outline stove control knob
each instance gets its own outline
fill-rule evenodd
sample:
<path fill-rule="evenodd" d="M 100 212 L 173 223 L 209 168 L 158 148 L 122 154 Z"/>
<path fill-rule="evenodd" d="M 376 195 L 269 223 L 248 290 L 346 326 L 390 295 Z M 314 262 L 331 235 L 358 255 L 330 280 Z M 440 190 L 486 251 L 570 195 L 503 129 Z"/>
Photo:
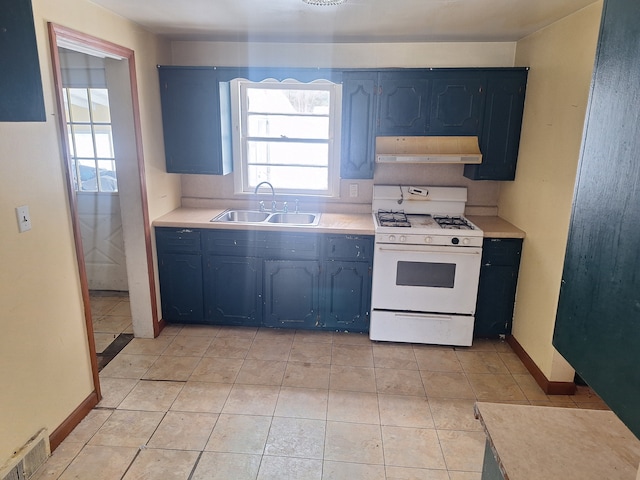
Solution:
<path fill-rule="evenodd" d="M 470 240 L 469 238 L 465 238 L 462 240 L 462 244 L 465 245 L 465 246 L 470 244 Z"/>
<path fill-rule="evenodd" d="M 396 240 L 396 236 L 394 235 L 389 235 L 388 239 L 390 240 L 388 241 L 394 242 Z"/>
<path fill-rule="evenodd" d="M 429 244 L 433 242 L 433 241 L 432 237 L 428 236 L 427 237 L 426 236 L 424 240 L 425 242 L 425 243 Z"/>
<path fill-rule="evenodd" d="M 451 243 L 454 245 L 458 245 L 460 242 L 460 240 L 456 237 L 455 237 L 451 239 Z"/>
<path fill-rule="evenodd" d="M 404 243 L 405 241 L 406 243 L 407 237 L 403 235 L 401 237 L 400 235 L 399 241 Z"/>

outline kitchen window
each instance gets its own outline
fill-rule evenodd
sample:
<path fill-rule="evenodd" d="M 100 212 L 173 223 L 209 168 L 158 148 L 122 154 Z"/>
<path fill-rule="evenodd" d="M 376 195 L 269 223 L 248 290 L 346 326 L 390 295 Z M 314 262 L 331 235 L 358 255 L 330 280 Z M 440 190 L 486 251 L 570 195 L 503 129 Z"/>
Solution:
<path fill-rule="evenodd" d="M 302 83 L 295 81 L 276 81 L 252 82 L 244 80 L 236 80 L 231 83 L 235 185 L 236 193 L 253 193 L 255 188 L 260 182 L 269 181 L 278 194 L 332 196 L 338 193 L 338 180 L 341 89 L 340 85 L 325 81 Z"/>
<path fill-rule="evenodd" d="M 73 172 L 73 179 L 76 190 L 80 192 L 118 192 L 108 93 L 107 88 L 73 88 L 65 87 L 63 91 L 70 153 Z"/>

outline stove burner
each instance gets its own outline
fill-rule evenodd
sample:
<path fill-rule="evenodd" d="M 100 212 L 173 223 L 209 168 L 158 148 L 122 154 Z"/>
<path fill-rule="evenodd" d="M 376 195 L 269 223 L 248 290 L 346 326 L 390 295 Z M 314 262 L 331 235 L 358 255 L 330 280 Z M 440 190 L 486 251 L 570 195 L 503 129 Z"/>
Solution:
<path fill-rule="evenodd" d="M 379 210 L 377 215 L 380 226 L 387 227 L 411 227 L 411 225 L 407 218 L 407 215 L 402 211 Z"/>
<path fill-rule="evenodd" d="M 458 216 L 450 217 L 452 216 L 433 216 L 434 220 L 439 224 L 441 228 L 446 229 L 469 230 L 473 230 L 474 228 L 472 225 L 468 223 L 466 219 Z"/>

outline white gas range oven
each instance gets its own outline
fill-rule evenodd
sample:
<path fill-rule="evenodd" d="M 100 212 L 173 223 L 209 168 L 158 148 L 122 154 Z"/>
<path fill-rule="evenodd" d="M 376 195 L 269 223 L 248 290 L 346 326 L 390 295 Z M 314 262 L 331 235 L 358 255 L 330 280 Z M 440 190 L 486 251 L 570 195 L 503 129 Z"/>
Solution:
<path fill-rule="evenodd" d="M 483 232 L 463 215 L 467 198 L 467 187 L 447 187 L 374 185 L 372 204 L 375 228 L 375 236 L 370 327 L 371 340 L 448 345 L 471 346 L 482 250 Z"/>

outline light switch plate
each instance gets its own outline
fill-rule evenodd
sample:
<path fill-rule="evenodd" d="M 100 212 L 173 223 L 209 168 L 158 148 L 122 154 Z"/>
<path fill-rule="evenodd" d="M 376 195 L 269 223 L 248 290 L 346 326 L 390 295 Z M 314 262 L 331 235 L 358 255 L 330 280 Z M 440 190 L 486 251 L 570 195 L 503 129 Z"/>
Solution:
<path fill-rule="evenodd" d="M 358 197 L 359 192 L 358 191 L 358 184 L 354 183 L 353 183 L 349 185 L 349 195 L 351 198 L 355 198 Z"/>
<path fill-rule="evenodd" d="M 28 206 L 24 206 L 16 207 L 16 213 L 18 224 L 20 234 L 30 230 L 31 230 L 31 221 Z"/>

